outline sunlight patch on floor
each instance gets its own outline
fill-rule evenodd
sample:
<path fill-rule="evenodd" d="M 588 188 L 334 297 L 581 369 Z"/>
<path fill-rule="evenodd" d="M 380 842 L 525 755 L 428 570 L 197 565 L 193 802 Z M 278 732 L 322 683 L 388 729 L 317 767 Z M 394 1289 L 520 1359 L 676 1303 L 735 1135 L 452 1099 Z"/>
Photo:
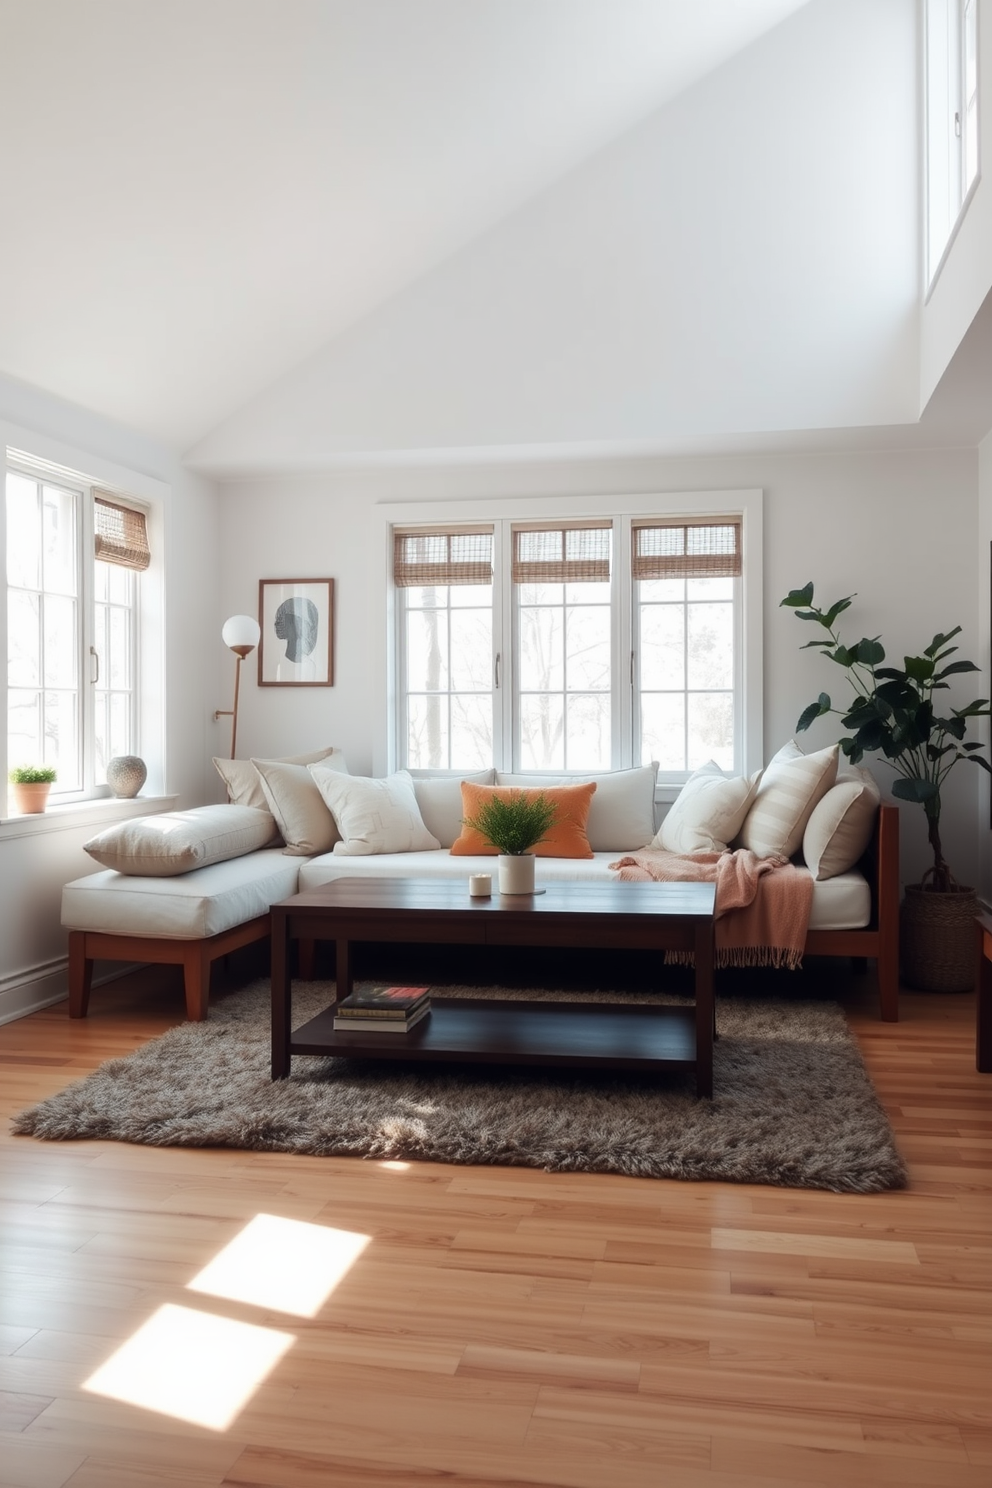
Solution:
<path fill-rule="evenodd" d="M 219 1431 L 225 1430 L 296 1339 L 294 1335 L 172 1305 L 165 1304 L 82 1385 L 86 1391 Z"/>
<path fill-rule="evenodd" d="M 368 1235 L 260 1213 L 187 1285 L 192 1290 L 306 1318 L 313 1318 L 371 1240 Z"/>

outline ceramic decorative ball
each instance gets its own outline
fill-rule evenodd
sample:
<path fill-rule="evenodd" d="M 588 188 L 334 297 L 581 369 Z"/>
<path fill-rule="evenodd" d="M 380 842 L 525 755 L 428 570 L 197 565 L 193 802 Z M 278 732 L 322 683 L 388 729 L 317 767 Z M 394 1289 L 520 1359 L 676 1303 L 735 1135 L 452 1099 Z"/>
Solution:
<path fill-rule="evenodd" d="M 112 758 L 109 762 L 106 771 L 106 778 L 115 798 L 132 798 L 137 795 L 145 781 L 147 774 L 145 762 L 139 757 L 130 755 Z"/>

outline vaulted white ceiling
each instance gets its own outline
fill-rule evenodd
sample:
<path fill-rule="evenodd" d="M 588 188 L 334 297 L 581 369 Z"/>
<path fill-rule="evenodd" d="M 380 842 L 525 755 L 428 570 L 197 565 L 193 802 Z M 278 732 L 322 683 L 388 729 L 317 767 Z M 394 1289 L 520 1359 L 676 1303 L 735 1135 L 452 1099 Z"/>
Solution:
<path fill-rule="evenodd" d="M 185 449 L 275 380 L 804 5 L 804 0 L 506 0 L 0 0 L 0 371 Z"/>

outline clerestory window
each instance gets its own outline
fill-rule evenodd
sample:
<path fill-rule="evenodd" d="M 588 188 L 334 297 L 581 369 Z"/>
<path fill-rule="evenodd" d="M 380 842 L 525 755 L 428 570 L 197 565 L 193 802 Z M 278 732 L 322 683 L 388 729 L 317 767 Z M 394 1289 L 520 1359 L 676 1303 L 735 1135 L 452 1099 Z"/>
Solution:
<path fill-rule="evenodd" d="M 979 173 L 978 0 L 926 0 L 926 237 L 928 286 L 934 283 Z"/>

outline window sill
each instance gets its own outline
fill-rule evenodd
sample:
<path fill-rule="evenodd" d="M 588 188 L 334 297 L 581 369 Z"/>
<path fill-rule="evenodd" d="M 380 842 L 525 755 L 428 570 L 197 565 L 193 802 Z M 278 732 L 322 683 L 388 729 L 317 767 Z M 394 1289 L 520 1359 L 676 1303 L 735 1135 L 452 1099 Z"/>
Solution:
<path fill-rule="evenodd" d="M 0 841 L 46 833 L 109 825 L 118 821 L 171 810 L 178 797 L 171 796 L 140 796 L 128 799 L 101 798 L 50 806 L 43 813 L 5 817 L 0 823 Z"/>

